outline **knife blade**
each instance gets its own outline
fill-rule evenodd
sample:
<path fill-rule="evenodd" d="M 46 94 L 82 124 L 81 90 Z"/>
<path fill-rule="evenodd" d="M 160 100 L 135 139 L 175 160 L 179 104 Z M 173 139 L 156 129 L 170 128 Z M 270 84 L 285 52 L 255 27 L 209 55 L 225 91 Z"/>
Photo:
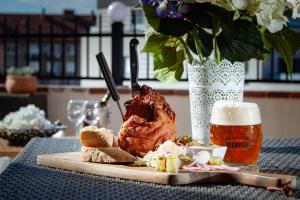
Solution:
<path fill-rule="evenodd" d="M 130 42 L 130 61 L 131 79 L 131 85 L 132 95 L 133 99 L 136 95 L 140 95 L 140 88 L 141 88 L 139 84 L 138 83 L 138 74 L 139 68 L 138 61 L 137 46 L 139 43 L 139 42 L 136 38 L 132 38 Z"/>

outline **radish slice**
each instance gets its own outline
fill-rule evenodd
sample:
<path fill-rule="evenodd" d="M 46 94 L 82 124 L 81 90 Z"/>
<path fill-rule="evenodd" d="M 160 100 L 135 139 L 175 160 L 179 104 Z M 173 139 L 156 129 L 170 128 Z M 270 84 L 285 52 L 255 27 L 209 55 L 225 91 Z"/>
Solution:
<path fill-rule="evenodd" d="M 237 171 L 241 169 L 238 167 L 233 167 L 225 165 L 222 165 L 223 169 L 227 171 Z"/>
<path fill-rule="evenodd" d="M 200 168 L 199 167 L 189 166 L 183 166 L 183 169 L 190 171 L 198 171 Z"/>
<path fill-rule="evenodd" d="M 215 165 L 201 164 L 203 165 L 199 165 L 195 166 L 195 165 L 184 166 L 183 169 L 194 172 L 197 171 L 237 171 L 241 169 L 237 167 L 233 167 L 225 165 Z"/>

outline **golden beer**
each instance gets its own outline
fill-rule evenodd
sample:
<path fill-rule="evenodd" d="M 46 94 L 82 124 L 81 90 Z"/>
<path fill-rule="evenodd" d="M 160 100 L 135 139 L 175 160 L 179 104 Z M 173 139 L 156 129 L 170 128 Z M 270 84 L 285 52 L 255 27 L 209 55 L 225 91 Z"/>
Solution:
<path fill-rule="evenodd" d="M 238 164 L 254 165 L 258 159 L 262 144 L 262 129 L 260 113 L 257 104 L 252 103 L 232 102 L 226 102 L 222 101 L 220 102 L 216 102 L 213 108 L 211 119 L 210 131 L 210 135 L 211 143 L 216 145 L 227 146 L 227 150 L 224 158 L 224 162 Z"/>

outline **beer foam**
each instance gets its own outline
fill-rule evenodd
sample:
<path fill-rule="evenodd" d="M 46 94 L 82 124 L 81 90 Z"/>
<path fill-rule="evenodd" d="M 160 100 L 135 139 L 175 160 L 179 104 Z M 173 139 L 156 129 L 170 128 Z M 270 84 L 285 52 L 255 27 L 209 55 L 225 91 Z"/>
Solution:
<path fill-rule="evenodd" d="M 254 125 L 261 124 L 261 120 L 260 111 L 258 106 L 256 103 L 244 102 L 236 102 L 220 101 L 216 101 L 212 109 L 211 120 L 209 121 L 213 124 L 220 125 Z"/>

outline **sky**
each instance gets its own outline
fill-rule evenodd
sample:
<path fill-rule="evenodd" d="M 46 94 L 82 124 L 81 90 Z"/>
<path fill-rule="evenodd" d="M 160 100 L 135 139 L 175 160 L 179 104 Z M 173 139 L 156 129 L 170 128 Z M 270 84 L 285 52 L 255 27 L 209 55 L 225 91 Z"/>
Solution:
<path fill-rule="evenodd" d="M 64 9 L 72 9 L 78 14 L 90 14 L 91 10 L 95 10 L 96 8 L 96 0 L 0 0 L 0 13 L 30 13 L 28 14 L 35 13 L 41 13 L 42 9 L 45 8 L 47 14 L 48 13 L 62 13 Z"/>

